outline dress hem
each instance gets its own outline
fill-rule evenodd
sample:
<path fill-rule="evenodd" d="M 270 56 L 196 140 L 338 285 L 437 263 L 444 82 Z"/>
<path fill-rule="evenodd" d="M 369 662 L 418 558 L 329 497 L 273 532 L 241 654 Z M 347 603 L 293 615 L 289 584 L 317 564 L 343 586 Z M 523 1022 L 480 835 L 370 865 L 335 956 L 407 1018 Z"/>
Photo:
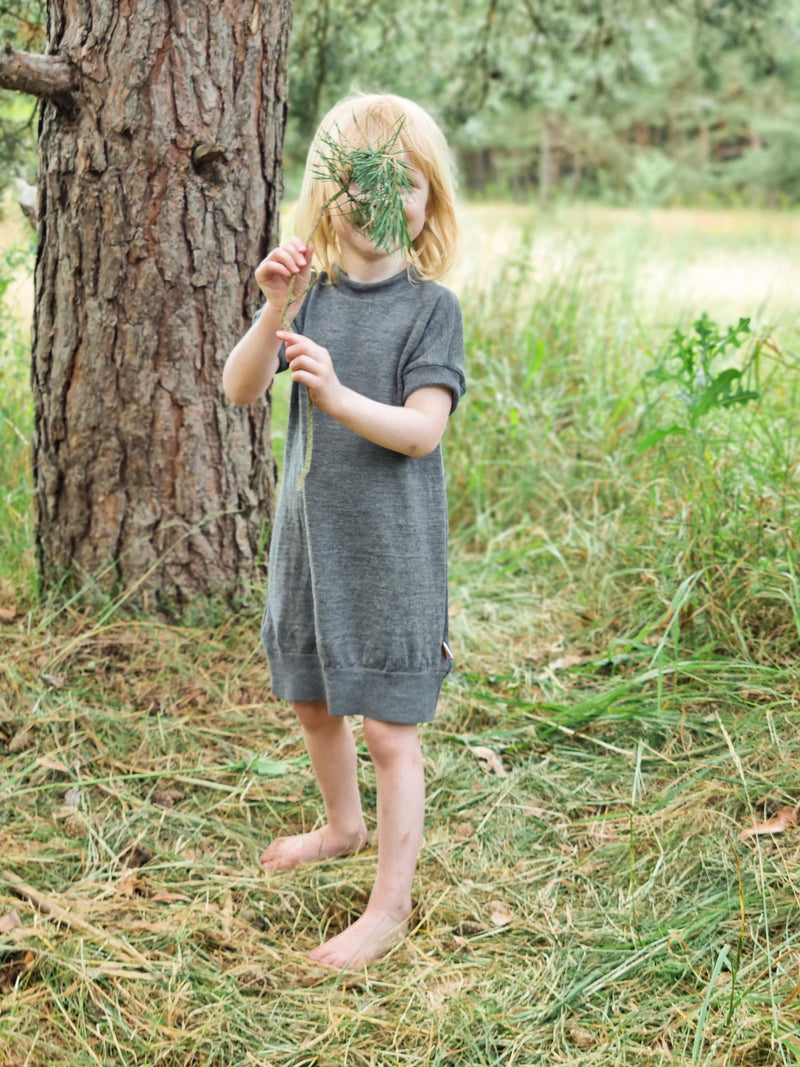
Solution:
<path fill-rule="evenodd" d="M 268 650 L 272 679 L 272 691 L 277 698 L 293 702 L 325 701 L 332 717 L 362 716 L 380 721 L 411 724 L 430 722 L 435 716 L 441 686 L 452 666 L 451 660 L 440 668 L 414 672 L 383 671 L 365 668 L 335 668 L 323 666 L 315 654 L 289 654 Z"/>

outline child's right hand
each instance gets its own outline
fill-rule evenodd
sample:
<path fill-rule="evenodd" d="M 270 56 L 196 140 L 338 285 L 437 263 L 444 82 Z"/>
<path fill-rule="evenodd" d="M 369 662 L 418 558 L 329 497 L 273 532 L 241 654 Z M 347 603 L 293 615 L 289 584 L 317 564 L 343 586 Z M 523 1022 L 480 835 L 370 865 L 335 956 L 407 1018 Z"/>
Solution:
<path fill-rule="evenodd" d="M 310 281 L 313 246 L 305 243 L 297 237 L 292 238 L 271 251 L 256 269 L 255 275 L 257 283 L 270 305 L 280 312 L 284 311 L 288 301 L 293 314 L 298 311 Z M 291 292 L 291 299 L 289 291 L 292 277 L 295 279 Z"/>

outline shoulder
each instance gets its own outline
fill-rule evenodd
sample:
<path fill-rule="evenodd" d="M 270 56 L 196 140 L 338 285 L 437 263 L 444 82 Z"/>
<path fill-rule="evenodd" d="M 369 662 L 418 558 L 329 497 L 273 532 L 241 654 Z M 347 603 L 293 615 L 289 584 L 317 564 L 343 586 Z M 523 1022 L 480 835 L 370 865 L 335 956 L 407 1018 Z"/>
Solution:
<path fill-rule="evenodd" d="M 408 289 L 416 303 L 418 312 L 428 320 L 436 320 L 452 323 L 460 323 L 462 318 L 460 302 L 456 294 L 450 289 L 438 282 L 430 280 L 419 280 L 410 275 Z"/>
<path fill-rule="evenodd" d="M 421 289 L 421 310 L 426 321 L 430 324 L 436 324 L 445 329 L 462 329 L 462 314 L 460 302 L 456 294 L 451 290 L 438 282 L 430 281 L 412 282 L 412 287 Z"/>
<path fill-rule="evenodd" d="M 408 284 L 414 290 L 425 295 L 425 298 L 433 302 L 459 306 L 459 300 L 455 293 L 441 282 L 433 280 L 420 278 L 421 277 L 412 269 L 407 272 Z"/>

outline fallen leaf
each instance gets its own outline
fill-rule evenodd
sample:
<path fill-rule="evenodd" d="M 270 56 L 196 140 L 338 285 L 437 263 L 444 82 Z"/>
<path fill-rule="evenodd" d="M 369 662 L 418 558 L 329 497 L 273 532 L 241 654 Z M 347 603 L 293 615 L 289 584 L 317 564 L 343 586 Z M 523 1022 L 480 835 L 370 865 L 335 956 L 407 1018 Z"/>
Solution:
<path fill-rule="evenodd" d="M 34 727 L 31 723 L 21 728 L 10 740 L 7 746 L 7 750 L 10 754 L 19 752 L 31 746 L 34 742 Z"/>
<path fill-rule="evenodd" d="M 566 653 L 546 664 L 544 667 L 536 676 L 536 681 L 554 680 L 556 672 L 564 670 L 568 668 L 586 663 L 591 657 L 583 656 L 570 653 Z"/>
<path fill-rule="evenodd" d="M 476 936 L 484 932 L 484 927 L 478 923 L 467 921 L 456 924 L 453 931 L 456 935 L 466 937 Z"/>
<path fill-rule="evenodd" d="M 260 757 L 253 761 L 248 768 L 249 771 L 260 776 L 271 777 L 282 776 L 288 772 L 289 768 L 285 762 L 264 757 Z"/>
<path fill-rule="evenodd" d="M 491 901 L 488 905 L 490 920 L 495 927 L 502 927 L 511 923 L 514 917 L 506 905 L 499 901 Z"/>
<path fill-rule="evenodd" d="M 186 896 L 165 891 L 161 891 L 153 895 L 150 900 L 154 902 L 169 904 L 177 902 L 191 903 L 190 899 Z"/>
<path fill-rule="evenodd" d="M 567 1031 L 570 1038 L 579 1049 L 586 1050 L 591 1048 L 598 1043 L 596 1034 L 580 1026 L 574 1019 L 568 1024 Z"/>
<path fill-rule="evenodd" d="M 137 868 L 145 865 L 153 858 L 153 854 L 138 842 L 134 842 L 121 852 L 118 857 L 121 866 L 131 869 Z"/>
<path fill-rule="evenodd" d="M 755 824 L 751 827 L 743 830 L 740 835 L 740 840 L 744 840 L 751 836 L 779 833 L 797 825 L 798 817 L 797 808 L 786 806 L 781 809 L 771 818 L 761 823 Z"/>
<path fill-rule="evenodd" d="M 432 1008 L 438 1012 L 446 1010 L 460 994 L 464 985 L 464 978 L 458 973 L 456 976 L 436 982 L 428 991 Z"/>
<path fill-rule="evenodd" d="M 42 673 L 40 677 L 46 682 L 54 688 L 59 689 L 63 688 L 65 684 L 65 680 L 63 676 L 47 673 Z"/>
<path fill-rule="evenodd" d="M 13 930 L 22 927 L 22 923 L 16 910 L 12 910 L 5 915 L 0 917 L 0 933 L 8 933 Z"/>
<path fill-rule="evenodd" d="M 41 757 L 36 761 L 36 765 L 45 769 L 57 771 L 63 773 L 70 773 L 70 768 L 63 763 L 52 760 L 46 757 Z"/>
<path fill-rule="evenodd" d="M 152 802 L 159 806 L 167 808 L 173 808 L 177 802 L 181 801 L 185 798 L 185 794 L 181 790 L 174 788 L 167 788 L 154 791 L 151 797 Z"/>
<path fill-rule="evenodd" d="M 138 869 L 130 871 L 125 867 L 127 873 L 118 881 L 114 895 L 116 899 L 130 899 L 136 896 L 138 888 Z"/>
<path fill-rule="evenodd" d="M 557 653 L 563 651 L 564 645 L 564 635 L 556 635 L 555 637 L 540 644 L 532 646 L 526 654 L 524 658 L 533 663 L 540 663 L 551 658 Z"/>
<path fill-rule="evenodd" d="M 88 825 L 81 814 L 75 809 L 70 809 L 70 814 L 64 819 L 64 830 L 67 836 L 76 839 L 88 837 L 89 831 Z"/>
<path fill-rule="evenodd" d="M 508 773 L 505 768 L 499 755 L 493 750 L 485 746 L 470 746 L 470 751 L 478 760 L 483 770 L 489 773 L 493 773 L 500 777 L 505 777 Z"/>
<path fill-rule="evenodd" d="M 33 951 L 27 950 L 4 954 L 3 962 L 0 966 L 0 991 L 13 988 L 18 979 L 32 969 L 36 960 Z"/>
<path fill-rule="evenodd" d="M 587 660 L 585 656 L 568 653 L 551 662 L 545 669 L 551 671 L 563 670 L 583 663 Z"/>

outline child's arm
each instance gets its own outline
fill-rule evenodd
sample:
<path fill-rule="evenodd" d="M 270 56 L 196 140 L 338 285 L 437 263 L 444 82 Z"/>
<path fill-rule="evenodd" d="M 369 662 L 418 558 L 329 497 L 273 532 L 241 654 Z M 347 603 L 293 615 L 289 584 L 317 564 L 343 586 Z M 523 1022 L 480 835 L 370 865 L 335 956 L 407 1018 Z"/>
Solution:
<path fill-rule="evenodd" d="M 230 400 L 239 405 L 251 404 L 268 389 L 279 366 L 278 353 L 282 342 L 275 334 L 296 316 L 302 304 L 310 279 L 313 248 L 295 237 L 272 251 L 257 268 L 255 278 L 268 301 L 262 313 L 230 353 L 223 372 L 223 387 Z M 290 282 L 294 276 L 291 304 L 287 306 Z"/>
<path fill-rule="evenodd" d="M 290 364 L 292 380 L 308 386 L 315 405 L 352 430 L 373 443 L 411 457 L 424 457 L 436 448 L 444 433 L 452 405 L 452 396 L 449 388 L 442 386 L 426 386 L 416 390 L 409 396 L 403 407 L 380 403 L 342 385 L 336 376 L 328 351 L 304 336 L 286 331 L 278 331 L 278 338 L 286 343 L 286 356 Z"/>

